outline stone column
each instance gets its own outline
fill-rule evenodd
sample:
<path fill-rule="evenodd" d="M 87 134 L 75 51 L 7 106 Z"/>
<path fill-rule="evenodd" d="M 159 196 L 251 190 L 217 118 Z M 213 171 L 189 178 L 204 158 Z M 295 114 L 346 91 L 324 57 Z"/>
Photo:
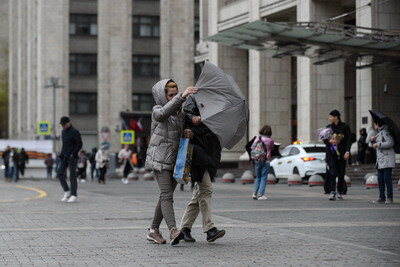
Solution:
<path fill-rule="evenodd" d="M 189 86 L 194 85 L 194 62 L 193 58 L 194 52 L 194 1 L 178 0 L 173 1 L 161 0 L 160 3 L 160 25 L 161 29 L 160 36 L 160 74 L 161 78 L 172 78 L 178 85 L 180 92 Z"/>
<path fill-rule="evenodd" d="M 377 109 L 392 117 L 396 122 L 400 121 L 400 91 L 397 89 L 400 82 L 399 71 L 390 66 L 380 66 L 380 67 L 361 69 L 357 70 L 357 125 L 359 129 L 363 127 L 367 128 L 372 126 L 372 120 L 368 111 L 371 109 Z M 356 22 L 357 26 L 368 27 L 389 30 L 398 30 L 400 27 L 400 1 L 390 1 L 380 5 L 375 5 L 370 8 L 364 8 L 359 10 L 356 14 Z M 367 5 L 370 2 L 366 0 L 356 0 L 356 8 Z M 356 63 L 360 66 L 371 64 L 373 59 L 367 59 Z"/>
<path fill-rule="evenodd" d="M 344 62 L 337 62 L 315 67 L 313 63 L 318 60 L 302 57 L 298 57 L 297 65 L 298 87 L 297 96 L 298 135 L 298 139 L 304 142 L 313 142 L 317 141 L 316 130 L 329 124 L 328 118 L 330 110 L 337 109 L 342 113 L 342 117 L 345 117 L 344 110 Z M 309 0 L 299 0 L 297 7 L 297 19 L 299 22 L 314 21 L 320 21 L 343 13 L 340 6 L 336 1 L 325 2 L 320 2 Z"/>
<path fill-rule="evenodd" d="M 132 0 L 117 0 L 115 1 L 101 0 L 98 3 L 98 26 L 99 30 L 98 35 L 98 133 L 105 126 L 109 127 L 111 131 L 110 142 L 110 151 L 115 152 L 120 151 L 120 133 L 118 129 L 121 129 L 122 121 L 121 122 L 120 111 L 132 110 L 132 13 Z"/>

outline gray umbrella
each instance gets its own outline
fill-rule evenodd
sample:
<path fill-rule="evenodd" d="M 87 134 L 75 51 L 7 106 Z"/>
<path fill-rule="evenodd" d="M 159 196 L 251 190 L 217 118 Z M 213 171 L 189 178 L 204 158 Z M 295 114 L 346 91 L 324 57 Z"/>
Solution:
<path fill-rule="evenodd" d="M 222 147 L 230 149 L 239 142 L 244 135 L 246 131 L 249 114 L 245 97 L 236 83 L 231 76 L 227 74 L 222 70 L 209 62 L 205 62 L 202 72 L 195 86 L 199 89 L 198 93 L 194 95 L 203 123 L 219 138 Z"/>

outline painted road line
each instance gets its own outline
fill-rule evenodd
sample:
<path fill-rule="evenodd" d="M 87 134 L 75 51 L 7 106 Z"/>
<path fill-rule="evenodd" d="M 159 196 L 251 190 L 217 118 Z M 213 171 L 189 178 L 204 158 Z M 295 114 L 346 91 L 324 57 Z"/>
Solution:
<path fill-rule="evenodd" d="M 47 196 L 47 193 L 44 191 L 36 188 L 24 186 L 22 185 L 16 185 L 15 187 L 24 189 L 34 191 L 40 194 L 36 197 L 24 198 L 21 200 L 17 199 L 5 200 L 0 200 L 0 203 L 10 203 L 18 201 L 27 201 L 37 199 L 39 199 Z"/>

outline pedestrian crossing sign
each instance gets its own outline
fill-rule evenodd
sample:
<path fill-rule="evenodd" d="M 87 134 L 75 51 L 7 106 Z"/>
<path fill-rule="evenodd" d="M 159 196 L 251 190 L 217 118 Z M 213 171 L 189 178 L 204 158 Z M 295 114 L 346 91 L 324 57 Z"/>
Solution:
<path fill-rule="evenodd" d="M 135 140 L 135 132 L 131 130 L 124 130 L 122 131 L 121 132 L 121 144 L 134 144 Z"/>
<path fill-rule="evenodd" d="M 51 133 L 51 129 L 50 122 L 48 121 L 40 121 L 39 123 L 38 121 L 37 127 L 37 131 L 39 135 L 50 135 Z"/>

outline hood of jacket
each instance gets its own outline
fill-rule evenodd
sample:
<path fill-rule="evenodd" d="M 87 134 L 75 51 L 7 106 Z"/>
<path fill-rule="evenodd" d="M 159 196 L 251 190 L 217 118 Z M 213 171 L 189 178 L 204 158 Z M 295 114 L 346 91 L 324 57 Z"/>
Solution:
<path fill-rule="evenodd" d="M 174 82 L 172 79 L 163 79 L 158 82 L 153 86 L 152 91 L 153 97 L 156 104 L 157 105 L 163 106 L 168 102 L 166 96 L 165 91 L 165 87 L 167 83 L 171 81 Z"/>
<path fill-rule="evenodd" d="M 380 132 L 384 130 L 389 130 L 389 128 L 385 123 L 383 126 L 378 128 L 378 132 Z"/>

